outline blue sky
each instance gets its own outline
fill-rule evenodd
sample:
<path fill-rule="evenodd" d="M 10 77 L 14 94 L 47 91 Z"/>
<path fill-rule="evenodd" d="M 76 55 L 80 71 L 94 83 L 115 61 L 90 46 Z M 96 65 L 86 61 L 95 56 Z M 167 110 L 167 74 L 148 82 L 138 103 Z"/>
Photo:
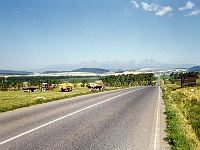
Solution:
<path fill-rule="evenodd" d="M 177 63 L 184 62 L 188 63 L 200 61 L 200 4 L 199 0 L 193 0 L 189 1 L 181 0 L 148 0 L 144 1 L 138 0 L 133 1 L 131 0 L 0 0 L 0 50 L 1 54 L 0 65 L 0 69 L 8 69 L 23 70 L 40 68 L 54 64 L 71 64 L 83 61 L 90 61 L 95 60 L 99 62 L 118 60 L 116 61 L 124 61 L 148 59 L 154 59 L 162 63 Z"/>

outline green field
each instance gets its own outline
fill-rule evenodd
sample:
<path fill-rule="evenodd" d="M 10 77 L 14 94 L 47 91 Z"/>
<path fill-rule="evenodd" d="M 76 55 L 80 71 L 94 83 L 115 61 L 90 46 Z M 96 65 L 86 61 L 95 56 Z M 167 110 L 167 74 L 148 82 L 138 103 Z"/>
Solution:
<path fill-rule="evenodd" d="M 18 78 L 18 77 L 7 79 L 2 79 L 1 89 L 0 94 L 0 112 L 3 112 L 23 107 L 27 107 L 33 105 L 50 102 L 53 101 L 61 99 L 73 97 L 92 93 L 89 89 L 85 87 L 81 87 L 81 86 L 85 86 L 86 83 L 94 82 L 100 78 L 100 77 L 97 76 L 93 77 L 94 76 L 86 77 L 82 76 L 78 77 L 73 77 L 65 76 L 67 77 L 61 76 L 63 77 L 24 77 Z M 124 87 L 129 87 L 145 85 L 154 85 L 155 83 L 155 78 L 154 74 L 150 73 L 151 74 L 146 74 L 142 73 L 144 74 L 132 75 L 125 75 L 113 76 L 102 78 L 102 80 L 107 89 L 104 90 L 112 90 Z M 35 92 L 24 92 L 19 89 L 23 88 L 21 83 L 26 81 L 29 82 L 30 86 L 36 86 L 41 85 L 42 82 L 45 82 L 56 87 L 53 91 L 42 91 L 38 90 Z M 59 83 L 62 83 L 62 81 L 67 81 L 73 83 L 72 86 L 75 88 L 70 92 L 61 92 L 61 90 L 59 87 Z M 82 82 L 83 80 L 85 80 L 83 85 Z M 100 91 L 95 91 L 98 92 L 102 92 Z"/>
<path fill-rule="evenodd" d="M 22 90 L 16 91 L 0 91 L 0 112 L 3 112 L 16 109 L 18 108 L 27 107 L 33 105 L 50 102 L 53 101 L 61 99 L 73 97 L 82 95 L 91 94 L 93 93 L 87 89 L 89 88 L 83 87 L 75 87 L 72 92 L 61 92 L 60 88 L 56 88 L 52 91 L 42 91 L 38 90 L 35 92 L 23 92 Z M 112 90 L 117 89 L 116 87 L 106 87 L 106 90 Z"/>

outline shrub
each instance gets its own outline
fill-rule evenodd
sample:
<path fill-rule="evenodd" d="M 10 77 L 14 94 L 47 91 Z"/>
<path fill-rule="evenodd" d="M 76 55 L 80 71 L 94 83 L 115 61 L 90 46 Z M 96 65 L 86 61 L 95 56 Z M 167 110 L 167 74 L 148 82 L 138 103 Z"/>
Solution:
<path fill-rule="evenodd" d="M 196 81 L 196 85 L 199 86 L 200 86 L 200 79 L 197 79 Z"/>

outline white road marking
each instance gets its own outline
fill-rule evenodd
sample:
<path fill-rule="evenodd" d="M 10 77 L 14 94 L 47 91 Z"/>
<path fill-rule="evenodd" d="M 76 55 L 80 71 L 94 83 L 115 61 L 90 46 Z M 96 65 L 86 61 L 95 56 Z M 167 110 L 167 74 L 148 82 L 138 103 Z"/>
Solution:
<path fill-rule="evenodd" d="M 156 128 L 155 132 L 154 145 L 154 150 L 161 148 L 160 147 L 160 142 L 157 140 L 160 140 L 160 99 L 161 97 L 160 92 L 160 88 L 159 86 L 159 91 L 157 105 L 156 121 Z"/>
<path fill-rule="evenodd" d="M 78 113 L 91 108 L 101 104 L 107 102 L 116 98 L 122 96 L 131 92 L 133 92 L 136 90 L 132 90 L 127 92 L 126 92 L 122 94 L 118 95 L 103 101 L 89 106 L 74 112 L 69 114 L 56 119 L 44 124 L 30 130 L 25 132 L 13 137 L 1 142 L 0 141 L 0 145 L 4 144 L 20 137 L 30 133 L 46 126 L 56 122 L 63 119 Z"/>

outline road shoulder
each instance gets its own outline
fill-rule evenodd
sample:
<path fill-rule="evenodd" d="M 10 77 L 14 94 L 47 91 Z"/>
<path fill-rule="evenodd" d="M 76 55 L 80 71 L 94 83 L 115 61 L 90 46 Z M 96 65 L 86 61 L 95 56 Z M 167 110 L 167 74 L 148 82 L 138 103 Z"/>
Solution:
<path fill-rule="evenodd" d="M 170 148 L 169 144 L 165 141 L 164 140 L 164 139 L 167 135 L 166 131 L 165 133 L 166 127 L 166 115 L 164 114 L 165 110 L 165 104 L 162 98 L 162 91 L 160 88 L 160 149 L 165 150 L 169 150 Z"/>

